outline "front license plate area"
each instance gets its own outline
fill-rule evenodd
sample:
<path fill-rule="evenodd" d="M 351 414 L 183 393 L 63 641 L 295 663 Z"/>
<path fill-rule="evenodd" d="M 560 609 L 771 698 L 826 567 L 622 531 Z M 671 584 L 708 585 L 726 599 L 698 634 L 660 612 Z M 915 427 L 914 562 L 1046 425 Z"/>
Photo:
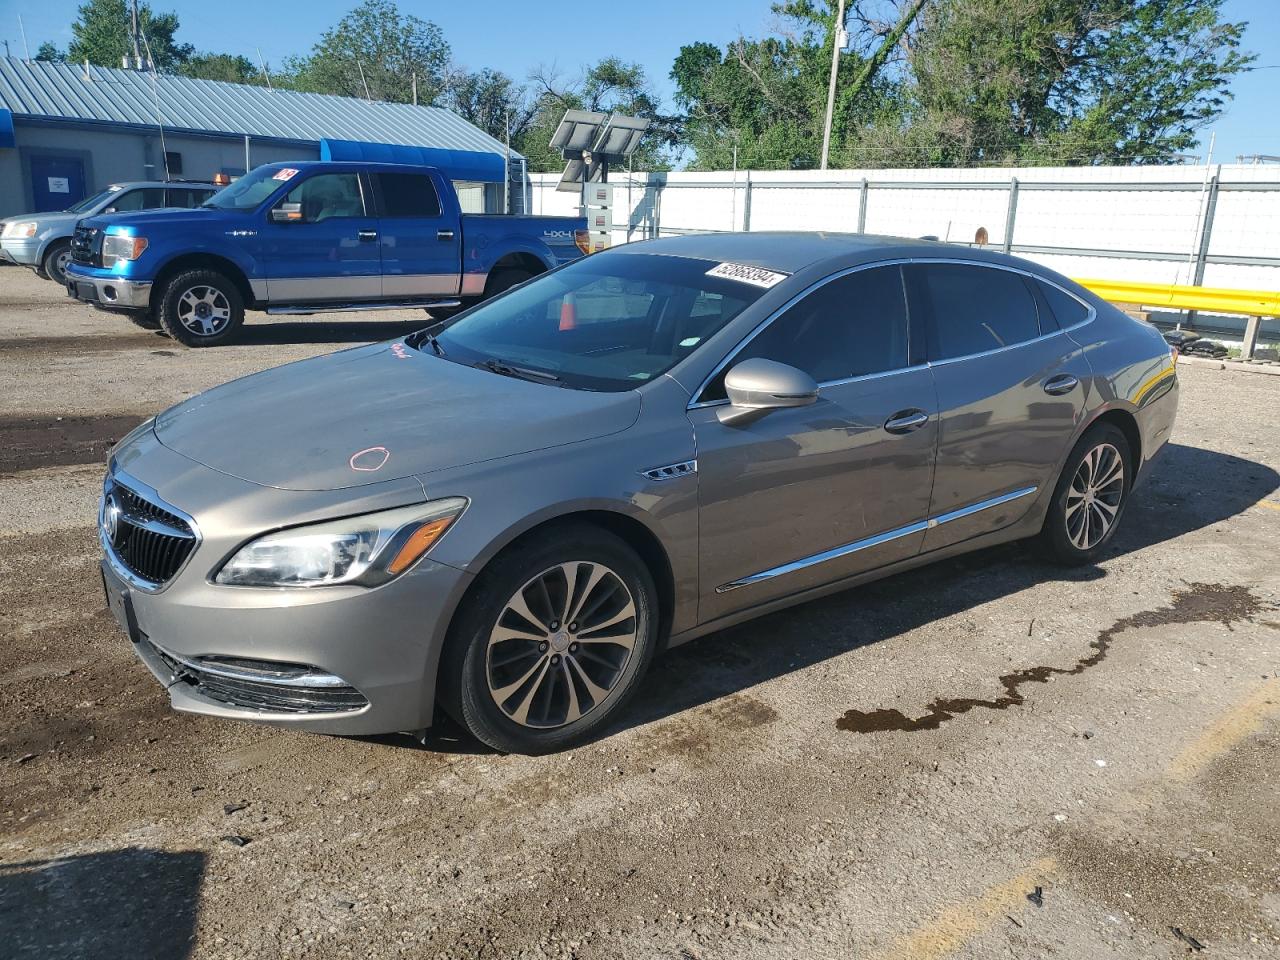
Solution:
<path fill-rule="evenodd" d="M 128 590 L 114 590 L 108 582 L 104 572 L 102 578 L 104 591 L 108 607 L 117 623 L 133 643 L 137 643 L 140 638 L 140 632 L 133 609 L 131 597 Z"/>

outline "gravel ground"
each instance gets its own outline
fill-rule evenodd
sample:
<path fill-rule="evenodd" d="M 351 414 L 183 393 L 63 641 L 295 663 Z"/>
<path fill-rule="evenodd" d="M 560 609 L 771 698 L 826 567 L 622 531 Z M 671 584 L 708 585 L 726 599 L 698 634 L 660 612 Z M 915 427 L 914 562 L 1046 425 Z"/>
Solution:
<path fill-rule="evenodd" d="M 106 446 L 138 419 L 226 378 L 355 343 L 394 336 L 422 322 L 420 312 L 279 322 L 253 317 L 245 346 L 190 352 L 127 320 L 69 303 L 56 287 L 14 267 L 0 275 L 0 940 L 8 957 L 176 958 L 413 957 L 741 958 L 1142 957 L 1275 957 L 1280 950 L 1280 622 L 1280 378 L 1186 367 L 1175 442 L 1135 500 L 1106 560 L 1094 568 L 1067 572 L 1038 563 L 1020 546 L 985 551 L 822 600 L 699 640 L 659 661 L 628 718 L 605 738 L 571 753 L 539 758 L 497 756 L 445 728 L 421 745 L 402 737 L 339 740 L 175 714 L 103 607 L 92 521 Z"/>

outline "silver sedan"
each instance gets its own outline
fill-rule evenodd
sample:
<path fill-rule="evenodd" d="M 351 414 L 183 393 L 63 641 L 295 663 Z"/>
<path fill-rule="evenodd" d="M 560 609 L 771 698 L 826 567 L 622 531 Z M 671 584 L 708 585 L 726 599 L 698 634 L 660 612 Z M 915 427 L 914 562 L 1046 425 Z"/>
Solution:
<path fill-rule="evenodd" d="M 620 713 L 659 650 L 771 611 L 957 553 L 1026 537 L 1056 561 L 1088 565 L 1108 548 L 1132 490 L 1170 436 L 1178 395 L 1174 360 L 1155 328 L 1129 318 L 1068 279 L 1017 258 L 929 242 L 822 234 L 735 234 L 642 242 L 583 259 L 412 336 L 288 365 L 218 387 L 164 412 L 122 441 L 111 456 L 99 514 L 106 596 L 139 656 L 166 687 L 176 709 L 342 735 L 425 730 L 442 708 L 484 742 L 504 751 L 553 751 L 597 734 Z"/>

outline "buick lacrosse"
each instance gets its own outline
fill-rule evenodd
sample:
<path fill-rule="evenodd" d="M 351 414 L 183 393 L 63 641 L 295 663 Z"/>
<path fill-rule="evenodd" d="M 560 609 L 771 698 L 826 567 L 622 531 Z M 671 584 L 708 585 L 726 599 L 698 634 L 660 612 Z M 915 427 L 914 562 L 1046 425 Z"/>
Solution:
<path fill-rule="evenodd" d="M 576 261 L 401 341 L 363 346 L 248 376 L 183 402 L 136 429 L 111 454 L 99 515 L 106 597 L 137 653 L 181 710 L 345 735 L 425 730 L 440 708 L 497 750 L 538 753 L 577 743 L 617 717 L 659 651 L 734 623 L 949 555 L 1026 537 L 1062 563 L 1092 563 L 1114 535 L 1131 492 L 1171 433 L 1178 391 L 1174 360 L 1159 333 L 1049 269 L 1001 254 L 931 242 L 847 235 L 762 233 L 684 237 L 633 244 Z"/>

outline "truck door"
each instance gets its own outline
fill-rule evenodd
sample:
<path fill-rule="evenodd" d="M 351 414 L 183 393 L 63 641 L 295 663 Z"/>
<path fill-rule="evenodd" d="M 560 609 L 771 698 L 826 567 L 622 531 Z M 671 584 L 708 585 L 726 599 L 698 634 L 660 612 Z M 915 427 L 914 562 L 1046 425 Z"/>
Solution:
<path fill-rule="evenodd" d="M 262 228 L 264 258 L 267 266 L 268 299 L 275 305 L 314 302 L 346 303 L 377 300 L 381 295 L 380 261 L 376 219 L 366 205 L 364 184 L 358 171 L 350 171 L 316 173 L 303 179 L 276 204 Z"/>
<path fill-rule="evenodd" d="M 451 186 L 427 172 L 372 172 L 370 176 L 378 202 L 378 225 L 382 270 L 381 294 L 384 299 L 414 299 L 455 296 L 459 293 L 461 258 L 460 218 Z"/>

